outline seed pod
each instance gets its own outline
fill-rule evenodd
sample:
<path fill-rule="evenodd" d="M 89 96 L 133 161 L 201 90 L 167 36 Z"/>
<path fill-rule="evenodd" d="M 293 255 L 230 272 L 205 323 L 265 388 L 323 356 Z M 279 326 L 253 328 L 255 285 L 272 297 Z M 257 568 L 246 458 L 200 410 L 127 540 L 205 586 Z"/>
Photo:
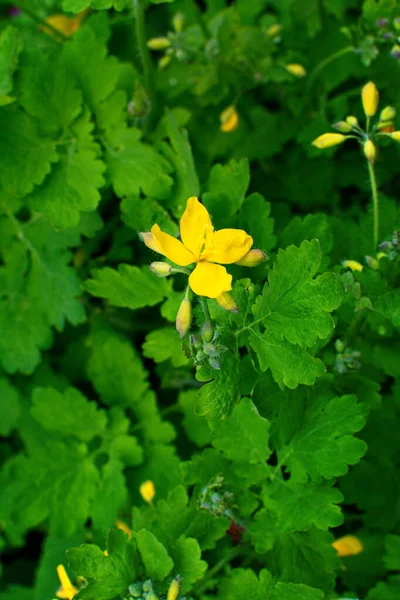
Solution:
<path fill-rule="evenodd" d="M 178 575 L 171 583 L 169 589 L 168 588 L 167 600 L 177 600 L 178 596 L 179 596 L 181 579 Z"/>

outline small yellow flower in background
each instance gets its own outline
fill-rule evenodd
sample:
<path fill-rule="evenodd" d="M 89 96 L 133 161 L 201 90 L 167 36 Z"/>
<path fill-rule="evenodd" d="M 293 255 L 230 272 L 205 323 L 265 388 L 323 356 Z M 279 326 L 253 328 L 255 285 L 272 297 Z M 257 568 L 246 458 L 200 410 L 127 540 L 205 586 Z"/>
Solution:
<path fill-rule="evenodd" d="M 343 537 L 336 540 L 332 545 L 335 549 L 339 557 L 353 556 L 361 553 L 364 549 L 362 543 L 356 536 L 348 535 Z"/>
<path fill-rule="evenodd" d="M 285 65 L 285 69 L 290 73 L 295 76 L 299 78 L 303 77 L 307 74 L 306 70 L 303 65 L 295 63 L 290 63 Z"/>
<path fill-rule="evenodd" d="M 219 305 L 224 309 L 231 312 L 238 312 L 238 308 L 236 303 L 232 296 L 229 292 L 225 292 L 221 294 L 216 298 L 216 299 Z"/>
<path fill-rule="evenodd" d="M 147 46 L 152 50 L 164 50 L 170 47 L 170 40 L 166 37 L 155 37 L 157 38 L 152 38 L 147 41 Z"/>
<path fill-rule="evenodd" d="M 338 145 L 342 143 L 346 140 L 346 136 L 339 133 L 325 133 L 316 138 L 311 144 L 319 149 L 323 149 L 331 147 Z"/>
<path fill-rule="evenodd" d="M 362 102 L 365 115 L 369 118 L 375 115 L 377 111 L 379 100 L 379 93 L 374 83 L 369 81 L 362 89 Z"/>
<path fill-rule="evenodd" d="M 368 161 L 373 164 L 375 162 L 376 154 L 376 148 L 373 142 L 369 139 L 364 143 L 363 149 L 365 155 Z"/>
<path fill-rule="evenodd" d="M 362 271 L 363 269 L 363 265 L 361 265 L 358 261 L 352 260 L 346 260 L 342 262 L 342 266 L 345 268 L 349 268 L 353 271 Z"/>
<path fill-rule="evenodd" d="M 278 23 L 275 23 L 268 28 L 266 32 L 269 37 L 275 37 L 280 33 L 282 29 L 282 25 Z"/>
<path fill-rule="evenodd" d="M 391 138 L 398 142 L 400 142 L 400 131 L 394 131 L 389 134 Z"/>
<path fill-rule="evenodd" d="M 151 503 L 155 496 L 155 486 L 153 482 L 149 480 L 147 480 L 140 485 L 139 490 L 140 493 L 142 497 L 147 503 Z"/>
<path fill-rule="evenodd" d="M 239 123 L 239 116 L 236 109 L 235 105 L 230 105 L 220 113 L 220 124 L 221 122 L 220 130 L 223 132 L 231 132 L 235 131 L 238 127 Z"/>
<path fill-rule="evenodd" d="M 78 589 L 74 586 L 72 584 L 69 578 L 63 565 L 61 564 L 57 566 L 57 572 L 61 585 L 56 594 L 57 598 L 64 600 L 72 600 L 78 594 Z"/>
<path fill-rule="evenodd" d="M 192 320 L 192 310 L 191 303 L 189 299 L 186 295 L 183 299 L 177 314 L 176 321 L 176 328 L 182 339 L 186 335 L 190 328 Z"/>
<path fill-rule="evenodd" d="M 182 32 L 184 26 L 185 18 L 183 14 L 184 13 L 178 12 L 173 16 L 172 23 L 174 30 L 178 33 Z"/>
<path fill-rule="evenodd" d="M 177 600 L 178 596 L 179 596 L 181 579 L 178 575 L 171 583 L 169 589 L 168 588 L 167 600 Z"/>
<path fill-rule="evenodd" d="M 141 233 L 144 243 L 150 248 L 163 255 L 176 264 L 183 267 L 196 263 L 195 269 L 189 275 L 189 286 L 196 295 L 215 298 L 232 289 L 232 277 L 221 264 L 232 264 L 243 259 L 251 248 L 254 240 L 245 231 L 236 229 L 223 229 L 215 232 L 208 211 L 194 196 L 188 199 L 186 209 L 180 221 L 180 227 L 181 241 L 166 233 L 162 232 L 157 224 L 152 227 L 150 232 Z"/>
<path fill-rule="evenodd" d="M 132 535 L 132 532 L 128 525 L 123 521 L 119 519 L 116 519 L 115 524 L 116 527 L 125 533 L 128 537 L 130 539 Z"/>
<path fill-rule="evenodd" d="M 47 23 L 66 37 L 70 37 L 80 28 L 82 20 L 87 13 L 87 11 L 83 11 L 74 17 L 68 17 L 67 15 L 61 14 L 51 15 L 45 19 L 45 23 Z M 55 33 L 50 28 L 42 27 L 45 32 L 54 37 Z"/>

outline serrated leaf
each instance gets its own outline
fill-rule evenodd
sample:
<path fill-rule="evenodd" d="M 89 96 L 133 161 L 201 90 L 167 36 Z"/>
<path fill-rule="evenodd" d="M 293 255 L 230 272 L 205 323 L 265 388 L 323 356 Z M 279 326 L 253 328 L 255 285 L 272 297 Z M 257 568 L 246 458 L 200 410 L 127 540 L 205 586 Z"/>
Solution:
<path fill-rule="evenodd" d="M 182 585 L 181 592 L 184 593 L 190 590 L 193 583 L 202 578 L 202 577 L 208 566 L 206 562 L 201 559 L 201 550 L 198 541 L 192 538 L 181 536 L 176 542 L 173 547 L 172 553 L 174 561 L 174 567 L 182 579 Z"/>
<path fill-rule="evenodd" d="M 16 426 L 20 415 L 21 410 L 18 391 L 6 378 L 0 377 L 0 412 L 1 416 L 0 427 L 0 436 L 8 436 Z"/>
<path fill-rule="evenodd" d="M 226 165 L 217 164 L 212 167 L 207 192 L 203 194 L 203 201 L 208 210 L 213 218 L 214 224 L 218 227 L 222 226 L 226 223 L 226 219 L 235 214 L 243 203 L 250 179 L 249 167 L 247 159 L 243 158 L 238 161 L 232 160 Z"/>
<path fill-rule="evenodd" d="M 134 535 L 145 569 L 146 575 L 152 579 L 160 581 L 164 579 L 170 572 L 174 566 L 174 562 L 168 554 L 165 548 L 150 531 L 143 529 L 134 534 Z"/>
<path fill-rule="evenodd" d="M 119 460 L 111 458 L 102 468 L 102 480 L 96 494 L 93 499 L 92 514 L 93 526 L 101 531 L 105 531 L 114 524 L 116 519 L 118 510 L 124 506 L 127 499 L 127 490 L 125 480 L 123 473 L 123 465 Z"/>
<path fill-rule="evenodd" d="M 211 441 L 211 433 L 207 421 L 202 417 L 197 416 L 195 413 L 195 405 L 197 397 L 197 392 L 194 390 L 186 390 L 188 391 L 181 392 L 178 399 L 179 405 L 184 414 L 182 425 L 188 438 L 198 446 L 201 447 L 209 445 Z"/>
<path fill-rule="evenodd" d="M 379 296 L 377 300 L 373 304 L 373 308 L 391 320 L 394 326 L 399 327 L 400 325 L 400 290 L 393 290 L 383 295 Z"/>
<path fill-rule="evenodd" d="M 239 215 L 239 226 L 250 234 L 254 241 L 254 247 L 261 249 L 266 252 L 272 249 L 275 245 L 276 241 L 276 237 L 273 233 L 274 225 L 274 221 L 270 216 L 271 208 L 271 204 L 264 199 L 260 194 L 254 193 L 247 197 L 242 206 Z"/>
<path fill-rule="evenodd" d="M 385 550 L 384 561 L 385 567 L 389 570 L 393 570 L 400 571 L 400 535 L 387 535 L 385 538 Z"/>
<path fill-rule="evenodd" d="M 21 45 L 18 30 L 12 26 L 8 26 L 1 32 L 0 37 L 0 105 L 4 105 L 8 103 L 7 98 L 12 90 L 13 88 L 13 74 L 17 66 L 19 54 L 21 49 Z"/>
<path fill-rule="evenodd" d="M 238 357 L 228 350 L 221 356 L 220 369 L 204 368 L 200 369 L 196 374 L 196 378 L 201 381 L 210 381 L 202 386 L 197 393 L 197 399 L 195 409 L 196 414 L 211 420 L 218 419 L 223 419 L 229 416 L 240 397 L 240 378 Z"/>
<path fill-rule="evenodd" d="M 171 360 L 172 365 L 177 367 L 188 364 L 188 360 L 183 352 L 180 338 L 176 329 L 169 327 L 155 330 L 148 334 L 143 345 L 143 355 L 148 358 L 152 358 L 155 362 L 159 363 L 167 360 Z"/>
<path fill-rule="evenodd" d="M 321 252 L 317 239 L 310 242 L 304 241 L 299 248 L 292 246 L 285 251 L 280 250 L 268 278 L 269 284 L 264 286 L 263 292 L 253 307 L 254 321 L 250 326 L 250 342 L 258 356 L 262 370 L 270 368 L 275 380 L 280 384 L 294 389 L 299 383 L 311 384 L 325 371 L 322 362 L 310 356 L 304 349 L 315 344 L 317 340 L 326 338 L 333 330 L 333 320 L 329 313 L 339 306 L 342 298 L 342 285 L 338 277 L 332 273 L 325 273 L 314 279 L 321 260 Z"/>
<path fill-rule="evenodd" d="M 67 388 L 63 395 L 53 388 L 35 388 L 33 393 L 32 400 L 33 404 L 31 411 L 34 418 L 40 423 L 42 427 L 48 431 L 60 433 L 62 435 L 75 437 L 83 441 L 87 442 L 97 435 L 101 435 L 104 431 L 107 423 L 107 418 L 104 410 L 98 409 L 97 405 L 93 402 L 89 402 L 81 392 L 74 388 Z"/>
<path fill-rule="evenodd" d="M 86 289 L 94 296 L 106 299 L 114 306 L 124 307 L 132 309 L 137 309 L 146 306 L 152 306 L 162 301 L 168 292 L 168 283 L 159 279 L 147 269 L 120 263 L 118 271 L 108 267 L 101 269 L 94 269 L 92 272 L 92 279 L 86 280 L 85 285 Z"/>
<path fill-rule="evenodd" d="M 160 226 L 161 230 L 174 236 L 178 234 L 178 227 L 171 217 L 162 205 L 155 200 L 149 198 L 145 198 L 137 196 L 126 196 L 121 203 L 121 208 L 123 219 L 126 224 L 137 232 L 150 231 L 151 227 L 156 223 Z"/>

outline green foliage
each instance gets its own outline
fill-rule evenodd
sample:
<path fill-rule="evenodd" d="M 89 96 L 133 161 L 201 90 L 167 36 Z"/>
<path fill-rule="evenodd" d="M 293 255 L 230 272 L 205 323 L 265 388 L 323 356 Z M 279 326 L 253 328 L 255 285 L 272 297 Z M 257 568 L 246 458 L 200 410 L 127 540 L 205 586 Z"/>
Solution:
<path fill-rule="evenodd" d="M 396 0 L 250 1 L 132 0 L 26 0 L 0 6 L 0 600 L 48 600 L 68 595 L 59 589 L 57 566 L 64 565 L 79 600 L 164 600 L 178 587 L 177 600 L 397 600 L 400 596 L 400 438 L 400 343 L 400 215 L 398 197 L 399 144 L 393 138 L 378 135 L 374 117 L 367 131 L 378 147 L 374 167 L 379 190 L 379 236 L 374 247 L 374 215 L 365 157 L 354 139 L 333 149 L 321 150 L 310 143 L 351 114 L 365 127 L 359 92 L 369 79 L 379 88 L 381 105 L 400 109 L 399 16 Z M 210 298 L 187 292 L 191 308 L 187 334 L 181 339 L 174 323 L 194 265 L 174 265 L 165 244 L 148 236 L 154 224 L 177 239 L 188 198 L 196 196 L 208 210 L 215 230 L 224 229 L 235 251 L 231 229 L 243 229 L 253 240 L 252 248 L 269 255 L 252 269 L 223 258 L 232 280 L 230 311 L 227 297 Z M 332 542 L 346 534 L 358 537 L 364 550 L 356 556 L 338 556 Z M 167 261 L 174 271 L 159 279 L 148 266 L 153 261 Z M 199 219 L 190 224 L 200 243 L 209 238 Z M 289 65 L 303 65 L 307 73 L 297 77 Z M 145 495 L 146 484 L 154 486 L 155 496 Z"/>

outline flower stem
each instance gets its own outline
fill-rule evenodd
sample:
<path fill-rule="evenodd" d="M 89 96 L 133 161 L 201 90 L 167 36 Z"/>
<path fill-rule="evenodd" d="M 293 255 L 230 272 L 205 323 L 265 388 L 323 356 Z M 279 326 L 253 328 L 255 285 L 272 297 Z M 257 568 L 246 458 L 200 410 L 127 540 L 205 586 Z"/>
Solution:
<path fill-rule="evenodd" d="M 324 59 L 319 63 L 317 65 L 312 72 L 309 78 L 308 82 L 308 86 L 310 89 L 315 80 L 320 72 L 330 63 L 338 58 L 355 50 L 354 46 L 348 46 L 333 53 Z"/>
<path fill-rule="evenodd" d="M 145 23 L 145 11 L 144 0 L 133 0 L 135 19 L 135 28 L 137 44 L 142 64 L 144 82 L 144 86 L 149 97 L 150 103 L 150 107 L 149 116 L 152 111 L 154 99 L 153 88 L 153 82 L 152 63 L 149 50 L 147 46 Z"/>
<path fill-rule="evenodd" d="M 199 300 L 205 317 L 205 321 L 208 322 L 212 323 L 211 317 L 207 300 L 205 297 L 201 296 L 199 296 Z"/>
<path fill-rule="evenodd" d="M 219 560 L 206 574 L 204 578 L 195 586 L 193 590 L 196 595 L 198 595 L 206 589 L 209 582 L 224 566 L 236 557 L 243 551 L 243 547 L 239 545 L 231 549 L 226 552 L 224 557 Z"/>
<path fill-rule="evenodd" d="M 368 169 L 372 195 L 373 207 L 373 247 L 374 253 L 377 249 L 379 240 L 379 201 L 377 185 L 374 167 L 372 163 L 368 160 Z"/>

